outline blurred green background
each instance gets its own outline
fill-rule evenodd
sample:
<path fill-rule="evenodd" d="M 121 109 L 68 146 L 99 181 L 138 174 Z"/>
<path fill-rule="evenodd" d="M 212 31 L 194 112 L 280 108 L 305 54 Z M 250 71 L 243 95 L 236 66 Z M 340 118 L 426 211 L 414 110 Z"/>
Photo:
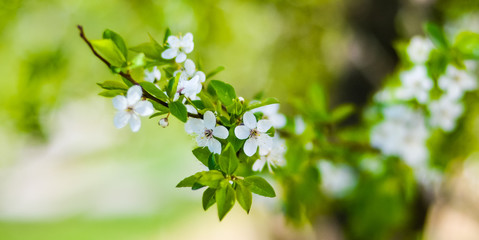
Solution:
<path fill-rule="evenodd" d="M 133 134 L 126 128 L 118 130 L 113 127 L 114 110 L 110 100 L 97 96 L 99 89 L 95 83 L 116 78 L 101 62 L 95 58 L 78 35 L 77 24 L 82 24 L 89 39 L 100 38 L 104 29 L 109 28 L 121 34 L 130 47 L 148 41 L 148 33 L 161 40 L 167 26 L 175 33 L 193 32 L 195 44 L 193 59 L 200 62 L 206 72 L 222 65 L 227 69 L 215 77 L 234 85 L 239 95 L 249 98 L 261 91 L 282 101 L 282 110 L 290 115 L 296 113 L 288 103 L 293 99 L 302 98 L 310 83 L 318 82 L 330 89 L 333 105 L 344 102 L 365 103 L 387 74 L 392 72 L 398 60 L 393 48 L 393 41 L 421 33 L 421 22 L 430 18 L 439 22 L 460 17 L 469 11 L 478 11 L 478 6 L 470 1 L 423 1 L 339 0 L 200 1 L 108 0 L 101 1 L 43 0 L 0 0 L 0 123 L 0 239 L 200 239 L 204 236 L 219 239 L 227 235 L 232 239 L 292 239 L 317 237 L 311 227 L 293 230 L 281 216 L 279 200 L 254 199 L 256 203 L 249 217 L 235 207 L 232 214 L 219 224 L 214 210 L 204 213 L 199 202 L 200 193 L 174 188 L 178 181 L 202 168 L 189 151 L 194 144 L 179 122 L 173 121 L 167 129 L 159 128 L 154 120 L 144 120 L 140 133 Z"/>

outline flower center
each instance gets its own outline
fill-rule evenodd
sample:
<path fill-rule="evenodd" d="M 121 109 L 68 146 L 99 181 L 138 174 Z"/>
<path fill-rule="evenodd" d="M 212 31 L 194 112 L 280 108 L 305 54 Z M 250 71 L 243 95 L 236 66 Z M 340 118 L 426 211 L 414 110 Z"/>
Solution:
<path fill-rule="evenodd" d="M 252 129 L 250 132 L 250 137 L 255 137 L 259 136 L 259 133 L 257 129 Z"/>
<path fill-rule="evenodd" d="M 211 138 L 213 135 L 213 130 L 211 129 L 206 129 L 204 134 L 207 138 Z"/>
<path fill-rule="evenodd" d="M 135 112 L 134 111 L 133 107 L 132 106 L 128 106 L 126 110 L 126 112 L 131 113 Z"/>

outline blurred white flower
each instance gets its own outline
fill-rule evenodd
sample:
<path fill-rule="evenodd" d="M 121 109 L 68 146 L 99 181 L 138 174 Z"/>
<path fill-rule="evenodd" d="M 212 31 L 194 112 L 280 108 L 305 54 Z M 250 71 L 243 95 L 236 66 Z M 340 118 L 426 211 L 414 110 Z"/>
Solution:
<path fill-rule="evenodd" d="M 294 119 L 295 125 L 295 129 L 294 127 L 295 134 L 300 135 L 304 132 L 306 128 L 306 124 L 305 124 L 304 120 L 301 115 L 296 115 Z"/>
<path fill-rule="evenodd" d="M 202 119 L 191 118 L 186 122 L 185 126 L 185 130 L 188 134 L 192 134 L 197 135 L 196 139 L 198 146 L 203 147 L 208 147 L 210 152 L 220 154 L 222 149 L 221 144 L 215 137 L 222 139 L 226 139 L 229 134 L 228 130 L 223 126 L 216 126 L 216 117 L 212 111 L 206 111 Z"/>
<path fill-rule="evenodd" d="M 200 81 L 201 82 L 205 82 L 206 78 L 205 74 L 201 71 L 196 71 L 196 67 L 193 61 L 189 59 L 187 59 L 184 64 L 184 65 L 181 69 L 174 72 L 174 76 L 178 75 L 176 74 L 181 74 L 179 80 L 180 81 L 186 81 L 191 79 L 196 76 L 198 76 Z"/>
<path fill-rule="evenodd" d="M 271 149 L 267 154 L 263 155 L 260 156 L 260 159 L 256 160 L 252 167 L 253 172 L 254 171 L 262 171 L 265 165 L 267 165 L 270 172 L 273 172 L 272 168 L 275 168 L 279 166 L 283 166 L 286 162 L 284 155 L 286 151 L 286 147 L 285 140 L 280 138 L 277 133 L 273 138 L 272 148 Z"/>
<path fill-rule="evenodd" d="M 183 36 L 178 37 L 176 36 L 169 36 L 167 39 L 168 49 L 162 52 L 161 56 L 165 59 L 170 59 L 177 58 L 174 60 L 178 63 L 184 62 L 187 58 L 187 54 L 193 51 L 194 47 L 193 36 L 191 33 L 188 33 Z"/>
<path fill-rule="evenodd" d="M 147 116 L 151 115 L 155 111 L 151 102 L 145 100 L 141 100 L 142 94 L 142 90 L 140 86 L 136 85 L 128 89 L 127 96 L 118 96 L 114 97 L 112 101 L 114 106 L 118 111 L 114 118 L 114 125 L 118 128 L 122 128 L 129 123 L 130 127 L 133 132 L 137 132 L 141 126 L 141 122 L 139 116 Z"/>
<path fill-rule="evenodd" d="M 441 76 L 438 83 L 440 88 L 445 91 L 450 98 L 456 99 L 460 99 L 464 94 L 464 92 L 473 90 L 477 88 L 477 84 L 476 79 L 465 71 L 458 69 L 452 65 L 448 65 L 445 75 Z"/>
<path fill-rule="evenodd" d="M 160 80 L 161 76 L 161 73 L 157 67 L 158 66 L 154 66 L 152 70 L 150 71 L 149 72 L 146 68 L 144 71 L 144 79 L 149 82 L 153 83 L 156 80 Z"/>
<path fill-rule="evenodd" d="M 237 126 L 235 129 L 235 134 L 237 138 L 242 140 L 247 139 L 244 145 L 243 150 L 247 156 L 253 156 L 256 152 L 259 146 L 259 151 L 260 155 L 265 155 L 271 150 L 273 143 L 273 139 L 266 132 L 273 126 L 269 120 L 261 120 L 257 121 L 256 118 L 252 112 L 246 112 L 243 116 L 243 121 L 244 125 Z"/>
<path fill-rule="evenodd" d="M 386 108 L 384 111 L 384 115 L 385 119 L 380 123 L 373 127 L 370 138 L 371 145 L 376 148 L 380 149 L 383 154 L 388 155 L 397 156 L 404 160 L 408 165 L 413 166 L 424 163 L 428 158 L 428 150 L 425 144 L 425 142 L 429 136 L 429 133 L 426 127 L 423 114 L 403 105 L 397 105 Z"/>
<path fill-rule="evenodd" d="M 463 112 L 463 105 L 455 100 L 450 98 L 444 95 L 443 97 L 436 101 L 431 102 L 429 105 L 429 110 L 431 114 L 430 121 L 431 126 L 440 128 L 447 132 L 452 131 L 455 127 L 457 118 L 461 116 Z"/>
<path fill-rule="evenodd" d="M 411 39 L 411 40 L 407 48 L 407 53 L 409 57 L 412 62 L 417 64 L 421 64 L 425 63 L 428 59 L 431 51 L 434 47 L 434 46 L 430 40 L 426 38 L 420 36 L 416 36 Z"/>
<path fill-rule="evenodd" d="M 433 85 L 433 81 L 429 78 L 427 74 L 427 70 L 425 66 L 419 65 L 407 71 L 402 72 L 400 75 L 400 79 L 402 84 L 397 90 L 396 95 L 399 99 L 406 100 L 417 99 L 418 102 L 423 103 L 427 102 L 429 98 L 429 92 Z"/>
<path fill-rule="evenodd" d="M 271 121 L 273 127 L 278 128 L 278 129 L 284 127 L 286 124 L 286 118 L 284 114 L 279 113 L 279 109 L 280 105 L 278 104 L 272 104 L 264 106 L 252 110 L 252 112 L 262 112 L 264 118 Z"/>
<path fill-rule="evenodd" d="M 330 162 L 326 160 L 321 160 L 318 164 L 318 168 L 320 172 L 321 178 L 321 186 L 325 193 L 331 197 L 340 198 L 344 196 L 356 186 L 357 182 L 357 177 L 352 168 L 346 165 L 342 164 L 334 165 Z"/>
<path fill-rule="evenodd" d="M 202 89 L 202 85 L 199 76 L 195 76 L 190 80 L 180 81 L 178 84 L 177 88 L 177 92 L 175 95 L 174 100 L 178 99 L 180 94 L 182 94 L 186 97 L 191 99 L 195 99 L 198 93 L 199 94 L 200 93 Z"/>

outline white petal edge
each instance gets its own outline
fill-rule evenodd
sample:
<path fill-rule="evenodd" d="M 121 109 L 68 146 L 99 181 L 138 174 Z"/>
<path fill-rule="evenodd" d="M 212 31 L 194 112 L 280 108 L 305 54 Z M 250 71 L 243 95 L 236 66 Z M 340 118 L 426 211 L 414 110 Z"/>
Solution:
<path fill-rule="evenodd" d="M 257 129 L 261 132 L 265 132 L 269 130 L 272 126 L 272 125 L 271 121 L 267 120 L 259 120 L 257 124 Z"/>
<path fill-rule="evenodd" d="M 120 95 L 115 97 L 112 100 L 114 108 L 121 111 L 126 109 L 127 107 L 127 101 L 126 97 Z"/>
<path fill-rule="evenodd" d="M 213 112 L 209 111 L 206 111 L 203 117 L 204 121 L 204 126 L 208 129 L 214 129 L 216 125 L 216 117 Z"/>
<path fill-rule="evenodd" d="M 194 133 L 199 135 L 204 133 L 204 125 L 203 120 L 195 118 L 190 118 L 185 124 L 185 130 L 188 134 L 192 134 Z"/>
<path fill-rule="evenodd" d="M 228 137 L 229 133 L 227 129 L 225 128 L 227 127 L 222 126 L 218 126 L 213 129 L 213 134 L 214 136 L 222 139 L 226 139 Z"/>
<path fill-rule="evenodd" d="M 136 114 L 131 114 L 131 118 L 129 120 L 130 127 L 133 132 L 138 132 L 141 126 L 141 121 L 139 117 L 140 116 L 134 115 Z"/>
<path fill-rule="evenodd" d="M 243 140 L 243 139 L 247 139 L 249 137 L 251 129 L 248 128 L 248 127 L 241 125 L 242 126 L 237 126 L 234 131 L 237 138 Z"/>
<path fill-rule="evenodd" d="M 252 167 L 252 170 L 255 171 L 261 171 L 264 167 L 266 163 L 266 159 L 262 157 L 262 158 L 259 159 L 255 161 L 255 162 Z"/>
<path fill-rule="evenodd" d="M 251 129 L 255 129 L 257 124 L 256 119 L 253 113 L 251 112 L 245 112 L 243 116 L 243 122 L 245 126 Z"/>
<path fill-rule="evenodd" d="M 128 123 L 129 120 L 131 116 L 131 114 L 124 111 L 121 111 L 117 112 L 114 118 L 114 124 L 116 128 L 121 128 L 125 127 Z"/>
<path fill-rule="evenodd" d="M 193 61 L 189 59 L 186 59 L 184 65 L 185 70 L 188 75 L 191 76 L 195 73 L 196 67 Z"/>
<path fill-rule="evenodd" d="M 211 153 L 212 151 L 212 153 L 221 154 L 221 143 L 217 140 L 213 138 L 211 139 L 207 142 L 208 149 L 209 149 Z"/>
<path fill-rule="evenodd" d="M 134 111 L 140 115 L 141 116 L 148 116 L 154 113 L 154 108 L 151 102 L 147 101 L 141 101 L 134 105 Z"/>
<path fill-rule="evenodd" d="M 175 60 L 177 63 L 181 63 L 185 61 L 187 57 L 185 53 L 183 52 L 179 52 Z"/>
<path fill-rule="evenodd" d="M 161 57 L 164 59 L 171 59 L 175 58 L 178 54 L 178 50 L 173 48 L 169 48 L 162 52 Z"/>
<path fill-rule="evenodd" d="M 257 143 L 256 139 L 252 138 L 248 138 L 245 143 L 243 148 L 246 155 L 250 157 L 254 155 L 256 152 L 258 147 L 258 143 Z"/>
<path fill-rule="evenodd" d="M 142 90 L 140 86 L 137 85 L 130 87 L 128 90 L 126 99 L 129 106 L 133 106 L 135 104 L 141 99 L 142 95 Z"/>

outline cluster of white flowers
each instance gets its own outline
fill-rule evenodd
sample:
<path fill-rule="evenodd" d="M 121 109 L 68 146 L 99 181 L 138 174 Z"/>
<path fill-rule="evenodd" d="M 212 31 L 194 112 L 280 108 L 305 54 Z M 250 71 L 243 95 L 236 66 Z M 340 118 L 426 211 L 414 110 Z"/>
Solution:
<path fill-rule="evenodd" d="M 342 164 L 333 165 L 330 161 L 324 160 L 320 160 L 317 166 L 321 174 L 321 186 L 325 193 L 331 197 L 336 198 L 341 198 L 345 196 L 349 192 L 354 189 L 357 183 L 357 177 L 352 168 L 346 165 Z"/>
<path fill-rule="evenodd" d="M 178 63 L 184 62 L 187 58 L 187 54 L 192 52 L 194 48 L 193 35 L 190 33 L 188 33 L 183 36 L 178 37 L 176 36 L 169 36 L 167 39 L 168 49 L 162 52 L 161 56 L 165 59 L 171 59 L 175 58 L 175 61 Z"/>
<path fill-rule="evenodd" d="M 416 166 L 423 165 L 426 161 L 428 157 L 428 151 L 426 145 L 426 141 L 429 135 L 422 112 L 415 110 L 405 105 L 395 105 L 389 107 L 384 110 L 384 121 L 373 127 L 371 134 L 371 145 L 381 150 L 384 154 L 389 155 L 398 156 L 404 160 L 409 166 Z"/>
<path fill-rule="evenodd" d="M 401 85 L 395 88 L 390 86 L 378 92 L 375 96 L 375 101 L 381 102 L 386 106 L 383 111 L 384 120 L 372 128 L 370 139 L 371 145 L 379 149 L 386 155 L 398 156 L 415 169 L 427 169 L 428 150 L 425 143 L 430 136 L 430 131 L 438 127 L 447 133 L 455 129 L 457 120 L 464 113 L 464 107 L 461 100 L 465 93 L 477 89 L 477 81 L 465 70 L 459 69 L 451 64 L 447 66 L 445 73 L 438 78 L 436 83 L 429 75 L 426 63 L 429 59 L 430 54 L 434 47 L 430 40 L 420 37 L 413 37 L 407 49 L 407 53 L 411 62 L 413 63 L 413 67 L 399 74 Z M 407 105 L 409 100 L 417 100 L 419 107 L 415 110 Z M 439 97 L 429 93 L 437 86 L 436 92 L 441 93 Z M 471 63 L 466 63 L 467 68 L 471 68 Z"/>
<path fill-rule="evenodd" d="M 196 140 L 199 147 L 207 147 L 213 153 L 220 154 L 222 148 L 221 144 L 215 137 L 222 139 L 226 139 L 229 134 L 228 130 L 223 126 L 216 126 L 216 117 L 214 113 L 210 111 L 208 111 L 203 115 L 203 119 L 191 118 L 186 122 L 185 127 L 185 131 L 190 134 L 196 135 L 197 136 Z"/>

